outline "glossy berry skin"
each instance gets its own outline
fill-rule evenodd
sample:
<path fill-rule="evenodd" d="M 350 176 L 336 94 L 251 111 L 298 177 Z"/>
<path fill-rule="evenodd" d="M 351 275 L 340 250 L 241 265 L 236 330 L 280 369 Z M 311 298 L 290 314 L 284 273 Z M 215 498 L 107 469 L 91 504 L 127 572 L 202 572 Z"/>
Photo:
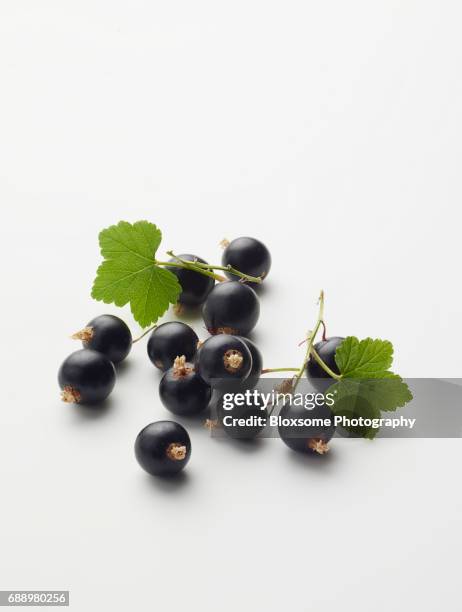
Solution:
<path fill-rule="evenodd" d="M 239 406 L 235 406 L 230 410 L 224 410 L 222 398 L 217 405 L 217 418 L 226 434 L 232 438 L 243 440 L 250 440 L 256 438 L 266 426 L 268 415 L 267 409 L 262 410 L 259 406 L 247 405 Z M 247 345 L 252 357 L 252 368 L 247 378 L 232 387 L 232 392 L 239 393 L 254 389 L 259 382 L 263 365 L 263 360 L 262 355 L 256 344 L 244 337 L 239 338 Z M 256 419 L 249 424 L 235 424 L 223 419 L 227 416 L 236 419 L 246 419 L 250 417 L 256 417 Z"/>
<path fill-rule="evenodd" d="M 88 349 L 81 349 L 68 356 L 59 368 L 58 379 L 59 385 L 63 392 L 62 397 L 63 401 L 86 404 L 92 404 L 101 402 L 106 399 L 114 387 L 116 379 L 114 364 L 104 354 Z"/>
<path fill-rule="evenodd" d="M 225 334 L 221 334 L 212 337 L 206 340 L 199 349 L 196 361 L 196 371 L 203 380 L 213 388 L 231 390 L 236 383 L 238 385 L 249 376 L 252 366 L 252 358 L 251 353 L 245 342 L 236 336 Z"/>
<path fill-rule="evenodd" d="M 260 379 L 261 373 L 263 366 L 263 358 L 261 353 L 257 346 L 252 341 L 247 338 L 241 336 L 240 339 L 245 343 L 249 350 L 251 354 L 252 358 L 252 367 L 250 372 L 246 379 L 242 383 L 242 390 L 254 389 L 258 383 Z"/>
<path fill-rule="evenodd" d="M 172 476 L 180 472 L 189 461 L 191 453 L 191 442 L 188 434 L 184 427 L 173 421 L 164 420 L 152 423 L 141 430 L 136 439 L 134 448 L 137 461 L 144 470 L 153 476 Z"/>
<path fill-rule="evenodd" d="M 189 363 L 185 363 L 183 369 L 171 368 L 165 372 L 160 382 L 159 389 L 160 398 L 164 406 L 173 413 L 182 416 L 191 416 L 199 413 L 207 407 L 210 401 L 212 391 L 210 386 L 194 371 L 194 366 Z"/>
<path fill-rule="evenodd" d="M 153 330 L 147 345 L 147 350 L 149 358 L 154 365 L 158 368 L 165 371 L 172 367 L 176 357 L 184 355 L 188 362 L 193 360 L 197 351 L 198 336 L 191 327 L 184 323 L 175 321 L 162 324 Z"/>
<path fill-rule="evenodd" d="M 91 330 L 91 339 L 81 341 L 84 347 L 95 350 L 105 355 L 111 361 L 116 364 L 124 360 L 130 352 L 132 345 L 132 336 L 130 330 L 124 321 L 113 315 L 105 314 L 95 318 L 87 324 L 86 329 Z"/>
<path fill-rule="evenodd" d="M 215 283 L 214 279 L 193 271 L 172 266 L 166 268 L 176 275 L 182 288 L 182 291 L 178 299 L 179 303 L 189 307 L 197 307 L 203 303 L 212 289 Z M 189 254 L 181 254 L 178 257 L 187 261 L 196 261 L 203 264 L 209 263 L 204 260 L 196 256 Z M 177 261 L 174 257 L 168 261 L 172 262 Z"/>
<path fill-rule="evenodd" d="M 206 327 L 211 334 L 228 333 L 246 337 L 255 326 L 259 318 L 260 308 L 259 300 L 254 290 L 249 286 L 237 281 L 226 281 L 215 285 L 204 304 L 202 313 Z"/>
<path fill-rule="evenodd" d="M 314 348 L 320 357 L 324 362 L 334 373 L 339 374 L 339 370 L 335 361 L 335 353 L 338 346 L 343 342 L 344 338 L 342 337 L 332 337 L 315 344 Z M 332 379 L 311 355 L 306 368 L 307 377 L 310 378 L 313 386 L 321 391 L 326 390 L 332 382 Z"/>
<path fill-rule="evenodd" d="M 223 252 L 222 261 L 222 266 L 230 265 L 241 272 L 252 276 L 266 278 L 271 267 L 271 256 L 269 251 L 265 245 L 257 239 L 249 237 L 242 237 L 233 239 Z M 236 276 L 229 272 L 225 274 L 231 279 L 236 279 Z"/>
<path fill-rule="evenodd" d="M 325 405 L 317 406 L 310 410 L 306 409 L 304 406 L 289 404 L 284 405 L 279 414 L 280 418 L 291 419 L 330 419 L 330 425 L 295 426 L 290 424 L 284 425 L 279 424 L 278 429 L 280 437 L 289 448 L 298 452 L 314 455 L 323 454 L 328 450 L 325 445 L 333 436 L 335 432 L 334 417 L 329 407 Z"/>

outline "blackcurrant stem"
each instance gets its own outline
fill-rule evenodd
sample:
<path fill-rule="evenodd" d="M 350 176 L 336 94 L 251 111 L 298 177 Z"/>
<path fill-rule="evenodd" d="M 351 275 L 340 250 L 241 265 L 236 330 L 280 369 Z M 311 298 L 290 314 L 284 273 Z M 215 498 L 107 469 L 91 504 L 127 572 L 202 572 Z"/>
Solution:
<path fill-rule="evenodd" d="M 209 277 L 220 282 L 226 281 L 226 277 L 214 273 L 209 270 L 203 269 L 199 267 L 199 265 L 189 261 L 189 264 L 180 261 L 176 262 L 164 262 L 156 260 L 155 259 L 154 263 L 159 266 L 177 267 L 183 269 L 188 269 Z M 207 267 L 211 268 L 214 266 L 209 266 Z"/>
<path fill-rule="evenodd" d="M 322 340 L 323 341 L 325 342 L 327 340 L 326 333 L 326 326 L 324 321 L 321 321 L 323 327 Z"/>
<path fill-rule="evenodd" d="M 318 317 L 317 321 L 313 330 L 308 333 L 307 338 L 307 347 L 304 359 L 302 364 L 300 368 L 294 378 L 293 387 L 293 392 L 295 392 L 297 386 L 304 372 L 310 357 L 313 344 L 320 327 L 322 325 L 324 314 L 324 293 L 325 292 L 321 291 L 319 299 L 319 308 Z"/>
<path fill-rule="evenodd" d="M 306 339 L 299 344 L 299 346 L 302 344 L 307 343 L 307 347 L 303 363 L 300 368 L 271 368 L 263 369 L 261 374 L 266 374 L 276 372 L 296 372 L 293 381 L 292 391 L 294 392 L 304 372 L 311 355 L 329 376 L 336 380 L 341 380 L 342 377 L 334 372 L 327 365 L 321 358 L 314 348 L 313 344 L 317 334 L 321 326 L 323 327 L 323 340 L 326 340 L 326 327 L 323 319 L 324 313 L 324 294 L 322 290 L 321 292 L 319 300 L 319 312 L 317 321 L 313 330 L 309 332 Z"/>
<path fill-rule="evenodd" d="M 132 344 L 136 343 L 149 333 L 154 330 L 157 326 L 157 324 L 148 329 L 144 332 L 138 337 L 132 341 Z"/>
<path fill-rule="evenodd" d="M 237 276 L 239 276 L 241 281 L 247 281 L 260 284 L 262 283 L 262 277 L 256 277 L 249 275 L 243 273 L 236 269 L 230 265 L 225 266 L 213 266 L 214 269 L 222 270 L 227 271 Z"/>
<path fill-rule="evenodd" d="M 311 349 L 311 354 L 317 362 L 327 374 L 336 380 L 341 380 L 342 376 L 333 372 L 321 358 L 314 348 L 313 346 Z"/>
<path fill-rule="evenodd" d="M 262 283 L 262 277 L 255 277 L 241 272 L 230 265 L 226 266 L 212 265 L 205 263 L 201 263 L 196 261 L 192 262 L 183 259 L 175 255 L 171 250 L 166 253 L 177 260 L 179 264 L 183 264 L 188 268 L 203 273 L 205 271 L 210 273 L 210 269 L 226 271 L 238 276 L 243 280 L 255 283 Z M 220 275 L 213 275 L 217 280 L 224 281 L 228 279 Z M 174 261 L 168 265 L 177 265 Z M 158 262 L 158 265 L 163 265 Z"/>

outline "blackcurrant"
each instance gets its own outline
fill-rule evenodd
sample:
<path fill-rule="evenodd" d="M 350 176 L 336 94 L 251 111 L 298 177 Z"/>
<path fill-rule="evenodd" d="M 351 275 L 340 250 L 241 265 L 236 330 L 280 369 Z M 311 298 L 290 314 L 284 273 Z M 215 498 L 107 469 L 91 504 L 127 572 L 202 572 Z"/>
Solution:
<path fill-rule="evenodd" d="M 257 346 L 252 341 L 247 338 L 243 337 L 239 337 L 246 345 L 248 347 L 252 357 L 252 367 L 250 372 L 248 376 L 242 383 L 242 389 L 253 389 L 259 382 L 263 365 L 263 358 L 261 353 Z"/>
<path fill-rule="evenodd" d="M 147 344 L 147 350 L 149 358 L 154 365 L 158 368 L 165 371 L 172 367 L 176 357 L 184 355 L 187 362 L 191 362 L 194 358 L 197 350 L 198 336 L 191 327 L 184 323 L 180 322 L 167 322 L 156 327 L 153 331 Z"/>
<path fill-rule="evenodd" d="M 245 404 L 241 405 L 235 405 L 230 409 L 225 409 L 222 397 L 216 408 L 218 421 L 227 435 L 233 438 L 247 440 L 257 437 L 266 426 L 268 415 L 267 408 L 263 409 L 257 405 L 251 405 Z"/>
<path fill-rule="evenodd" d="M 329 448 L 327 444 L 334 434 L 335 430 L 334 417 L 329 407 L 325 404 L 316 405 L 313 409 L 309 410 L 302 405 L 294 405 L 293 402 L 284 404 L 279 414 L 279 423 L 278 427 L 279 435 L 286 445 L 295 451 L 310 454 L 325 454 Z M 291 421 L 295 419 L 300 420 L 300 424 L 296 424 Z M 311 423 L 304 424 L 306 419 L 310 419 Z"/>
<path fill-rule="evenodd" d="M 322 360 L 334 373 L 339 374 L 339 370 L 335 361 L 335 353 L 338 346 L 343 342 L 344 338 L 342 337 L 332 337 L 314 344 L 314 348 Z M 332 382 L 332 378 L 326 372 L 311 355 L 306 368 L 307 377 L 310 378 L 314 387 L 320 390 L 324 390 L 329 387 Z"/>
<path fill-rule="evenodd" d="M 235 336 L 224 334 L 211 337 L 200 346 L 196 361 L 196 370 L 205 382 L 215 388 L 220 389 L 225 389 L 230 391 L 237 382 L 237 386 L 248 377 L 252 367 L 252 358 L 251 353 L 244 341 Z"/>
<path fill-rule="evenodd" d="M 226 281 L 218 284 L 213 288 L 203 306 L 203 318 L 209 333 L 214 334 L 226 333 L 246 336 L 255 326 L 258 320 L 260 311 L 259 299 L 252 288 L 238 281 Z"/>
<path fill-rule="evenodd" d="M 97 317 L 91 320 L 86 327 L 72 336 L 75 339 L 81 339 L 84 347 L 97 351 L 103 354 L 111 361 L 116 364 L 124 360 L 130 352 L 132 345 L 132 336 L 130 330 L 124 321 L 114 315 L 106 314 Z"/>
<path fill-rule="evenodd" d="M 175 414 L 186 416 L 194 415 L 202 411 L 208 406 L 212 393 L 211 388 L 194 370 L 194 366 L 186 361 L 184 356 L 180 356 L 175 359 L 174 366 L 165 372 L 160 382 L 159 389 L 160 398 L 164 406 L 169 410 Z"/>
<path fill-rule="evenodd" d="M 176 474 L 184 468 L 189 460 L 191 452 L 191 442 L 187 431 L 178 423 L 168 420 L 151 423 L 139 432 L 135 442 L 135 455 L 138 462 L 143 469 L 151 475 L 160 476 L 171 476 Z"/>
<path fill-rule="evenodd" d="M 166 268 L 176 275 L 182 288 L 182 291 L 178 299 L 178 303 L 191 307 L 199 306 L 203 303 L 213 287 L 215 282 L 213 278 L 194 271 L 172 266 Z M 196 261 L 203 264 L 207 264 L 207 262 L 200 258 L 190 254 L 182 254 L 177 257 L 192 262 Z M 171 262 L 179 261 L 175 258 L 168 260 Z"/>
<path fill-rule="evenodd" d="M 231 437 L 237 439 L 252 439 L 258 436 L 261 431 L 265 428 L 268 416 L 268 411 L 257 405 L 236 405 L 229 410 L 225 410 L 223 406 L 223 397 L 217 404 L 216 412 L 218 420 L 222 426 L 224 431 Z M 261 352 L 253 342 L 246 338 L 239 337 L 249 348 L 252 358 L 252 368 L 247 378 L 234 385 L 232 389 L 233 393 L 238 393 L 253 389 L 258 383 L 260 379 L 263 364 L 263 360 Z"/>
<path fill-rule="evenodd" d="M 271 256 L 269 251 L 265 245 L 257 239 L 249 237 L 241 237 L 235 239 L 228 244 L 223 253 L 222 260 L 222 264 L 225 266 L 229 265 L 243 273 L 253 276 L 264 278 L 268 275 L 271 265 Z M 226 272 L 227 276 L 233 280 L 237 277 L 230 272 Z"/>
<path fill-rule="evenodd" d="M 107 398 L 115 385 L 116 375 L 113 363 L 104 354 L 88 349 L 81 349 L 68 356 L 59 368 L 58 381 L 62 391 L 62 400 L 69 403 L 78 403 L 91 404 L 101 402 Z"/>

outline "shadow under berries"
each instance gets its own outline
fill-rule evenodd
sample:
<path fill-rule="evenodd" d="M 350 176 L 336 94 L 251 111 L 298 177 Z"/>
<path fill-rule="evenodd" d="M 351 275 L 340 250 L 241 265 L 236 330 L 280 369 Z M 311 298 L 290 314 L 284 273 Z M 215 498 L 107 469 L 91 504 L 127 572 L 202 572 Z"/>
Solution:
<path fill-rule="evenodd" d="M 177 491 L 178 494 L 186 492 L 192 483 L 192 478 L 189 471 L 182 471 L 172 476 L 155 476 L 148 474 L 144 474 L 142 480 L 146 489 L 154 491 L 156 493 L 163 491 L 170 495 Z"/>
<path fill-rule="evenodd" d="M 86 404 L 84 403 L 74 404 L 68 408 L 72 413 L 74 419 L 81 421 L 86 421 L 97 420 L 105 417 L 110 413 L 114 411 L 114 407 L 116 403 L 112 397 L 108 397 L 107 399 L 99 403 L 91 404 Z"/>
<path fill-rule="evenodd" d="M 297 453 L 293 452 L 291 449 L 287 448 L 285 455 L 288 461 L 295 467 L 305 471 L 308 469 L 316 471 L 318 473 L 322 473 L 326 474 L 332 472 L 338 462 L 337 452 L 331 450 L 324 455 L 313 453 L 309 454 Z"/>
<path fill-rule="evenodd" d="M 133 369 L 133 361 L 129 359 L 127 359 L 118 364 L 114 364 L 116 371 L 118 377 L 123 377 Z"/>

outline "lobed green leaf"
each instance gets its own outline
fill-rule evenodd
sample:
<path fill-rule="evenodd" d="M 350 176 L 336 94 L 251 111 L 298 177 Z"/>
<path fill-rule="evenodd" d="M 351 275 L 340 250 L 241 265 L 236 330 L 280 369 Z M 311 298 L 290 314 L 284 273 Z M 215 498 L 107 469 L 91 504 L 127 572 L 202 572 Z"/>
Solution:
<path fill-rule="evenodd" d="M 338 346 L 335 355 L 335 360 L 342 377 L 337 383 L 333 384 L 329 390 L 335 397 L 333 412 L 340 415 L 346 415 L 353 417 L 379 418 L 382 411 L 389 412 L 404 406 L 408 402 L 412 400 L 412 394 L 402 378 L 390 371 L 393 359 L 393 347 L 390 341 L 367 338 L 360 341 L 357 337 L 349 336 Z M 371 439 L 377 435 L 378 429 L 364 428 L 350 428 L 350 433 Z"/>
<path fill-rule="evenodd" d="M 388 376 L 388 371 L 392 364 L 393 358 L 393 346 L 389 341 L 369 338 L 359 341 L 355 336 L 349 336 L 337 347 L 335 358 L 336 363 L 343 377 L 352 378 L 380 378 Z"/>
<path fill-rule="evenodd" d="M 135 320 L 143 327 L 156 322 L 172 304 L 176 303 L 181 291 L 181 287 L 176 276 L 172 272 L 155 265 L 155 255 L 162 238 L 161 231 L 153 224 L 147 221 L 139 221 L 133 224 L 121 220 L 117 225 L 113 225 L 101 231 L 99 237 L 101 253 L 105 259 L 99 267 L 92 289 L 92 297 L 97 300 L 121 306 L 129 303 Z"/>

